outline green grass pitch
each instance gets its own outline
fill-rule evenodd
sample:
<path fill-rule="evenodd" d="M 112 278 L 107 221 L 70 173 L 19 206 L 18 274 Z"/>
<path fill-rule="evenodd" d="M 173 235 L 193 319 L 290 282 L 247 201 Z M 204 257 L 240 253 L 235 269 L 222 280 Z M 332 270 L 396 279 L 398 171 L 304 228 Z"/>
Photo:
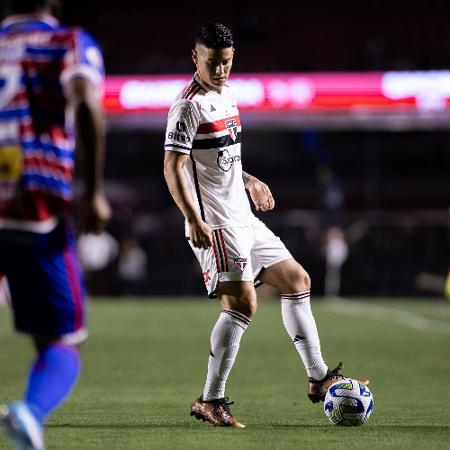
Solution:
<path fill-rule="evenodd" d="M 450 304 L 443 301 L 330 301 L 315 300 L 313 307 L 321 336 L 322 350 L 327 361 L 332 367 L 342 360 L 345 364 L 344 373 L 354 377 L 369 376 L 375 403 L 374 412 L 368 423 L 358 428 L 337 428 L 328 423 L 321 405 L 312 405 L 305 394 L 306 377 L 297 354 L 282 325 L 279 302 L 263 301 L 241 344 L 241 350 L 227 386 L 227 395 L 236 402 L 232 407 L 233 414 L 247 423 L 245 430 L 214 428 L 189 416 L 190 403 L 201 394 L 209 349 L 209 334 L 219 312 L 216 302 L 205 299 L 158 299 L 151 301 L 112 300 L 92 301 L 90 308 L 90 337 L 83 349 L 84 367 L 80 381 L 70 399 L 49 418 L 46 436 L 48 450 L 227 449 L 239 450 L 290 449 L 450 449 Z M 13 334 L 8 307 L 0 309 L 0 402 L 20 397 L 27 366 L 32 353 L 28 339 Z M 4 436 L 0 433 L 0 450 L 9 448 Z"/>

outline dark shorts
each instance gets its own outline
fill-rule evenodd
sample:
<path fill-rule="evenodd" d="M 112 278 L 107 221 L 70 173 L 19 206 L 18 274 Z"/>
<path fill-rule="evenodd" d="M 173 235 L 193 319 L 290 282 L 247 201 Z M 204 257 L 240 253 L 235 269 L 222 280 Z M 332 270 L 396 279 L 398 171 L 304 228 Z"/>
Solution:
<path fill-rule="evenodd" d="M 75 344 L 84 340 L 87 334 L 86 327 L 86 300 L 85 289 L 80 267 L 75 248 L 75 241 L 72 226 L 62 220 L 51 233 L 43 234 L 12 230 L 0 230 L 0 272 L 6 274 L 10 289 L 15 326 L 18 331 L 45 338 L 57 338 L 69 343 Z"/>

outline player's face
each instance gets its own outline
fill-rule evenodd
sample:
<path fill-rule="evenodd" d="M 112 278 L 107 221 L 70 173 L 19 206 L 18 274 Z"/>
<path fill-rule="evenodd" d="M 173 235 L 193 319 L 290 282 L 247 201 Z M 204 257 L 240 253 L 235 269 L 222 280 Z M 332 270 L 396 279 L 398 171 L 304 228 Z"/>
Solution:
<path fill-rule="evenodd" d="M 192 53 L 192 57 L 197 69 L 197 72 L 201 80 L 212 88 L 220 92 L 227 80 L 231 70 L 234 52 L 234 48 L 230 47 L 221 49 L 210 49 L 198 43 Z"/>

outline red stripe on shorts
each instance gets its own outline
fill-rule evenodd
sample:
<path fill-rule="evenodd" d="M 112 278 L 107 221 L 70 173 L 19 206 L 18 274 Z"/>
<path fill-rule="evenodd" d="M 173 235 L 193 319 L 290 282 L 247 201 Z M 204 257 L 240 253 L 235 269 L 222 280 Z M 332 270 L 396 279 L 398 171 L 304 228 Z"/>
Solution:
<path fill-rule="evenodd" d="M 219 229 L 218 232 L 219 232 L 220 240 L 222 245 L 221 246 L 223 251 L 225 262 L 225 271 L 227 272 L 229 271 L 228 262 L 228 257 L 226 247 L 224 240 L 223 233 L 221 229 Z"/>
<path fill-rule="evenodd" d="M 215 237 L 214 232 L 211 232 L 212 236 L 213 250 L 216 262 L 216 264 L 218 272 L 222 272 L 221 267 L 219 255 L 218 256 L 218 251 Z"/>
<path fill-rule="evenodd" d="M 68 280 L 72 298 L 74 303 L 74 331 L 78 331 L 83 325 L 83 298 L 80 287 L 79 282 L 79 273 L 76 262 L 74 259 L 74 255 L 71 253 L 70 249 L 64 249 L 64 258 Z"/>

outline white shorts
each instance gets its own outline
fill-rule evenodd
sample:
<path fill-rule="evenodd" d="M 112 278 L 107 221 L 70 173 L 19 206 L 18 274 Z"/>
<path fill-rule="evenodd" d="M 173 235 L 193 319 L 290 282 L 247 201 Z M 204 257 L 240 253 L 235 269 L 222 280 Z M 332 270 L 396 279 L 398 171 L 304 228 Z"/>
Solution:
<path fill-rule="evenodd" d="M 225 281 L 254 281 L 256 286 L 261 284 L 258 279 L 264 269 L 284 260 L 292 258 L 292 256 L 283 243 L 263 222 L 255 218 L 252 225 L 244 227 L 232 227 L 212 230 L 212 236 L 213 246 L 206 250 L 193 247 L 191 240 L 189 243 L 200 264 L 203 274 L 205 284 L 210 298 L 215 298 L 218 284 Z"/>

